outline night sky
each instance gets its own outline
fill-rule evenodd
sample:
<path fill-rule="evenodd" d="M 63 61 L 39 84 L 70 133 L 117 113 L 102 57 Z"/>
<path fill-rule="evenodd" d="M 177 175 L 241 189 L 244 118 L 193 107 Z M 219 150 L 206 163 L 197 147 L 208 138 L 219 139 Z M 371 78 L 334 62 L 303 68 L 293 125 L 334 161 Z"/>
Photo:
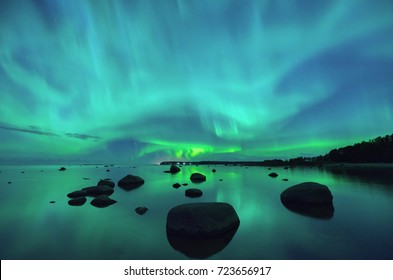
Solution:
<path fill-rule="evenodd" d="M 161 0 L 119 1 L 39 0 L 34 1 L 0 0 L 0 147 L 1 161 L 6 163 L 60 161 L 112 162 L 116 163 L 137 162 L 155 163 L 165 160 L 257 160 L 326 154 L 330 149 L 393 133 L 393 0 L 331 0 L 327 1 L 301 0 L 262 0 L 258 1 L 232 0 Z"/>

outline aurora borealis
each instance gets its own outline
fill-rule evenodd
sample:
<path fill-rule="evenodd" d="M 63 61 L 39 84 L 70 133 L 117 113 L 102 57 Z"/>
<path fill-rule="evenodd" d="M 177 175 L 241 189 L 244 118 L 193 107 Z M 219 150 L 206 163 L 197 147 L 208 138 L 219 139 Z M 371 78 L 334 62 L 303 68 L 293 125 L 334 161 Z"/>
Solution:
<path fill-rule="evenodd" d="M 0 4 L 0 118 L 1 160 L 5 162 L 65 160 L 127 162 L 159 162 L 163 160 L 259 160 L 324 154 L 334 148 L 393 132 L 393 1 L 342 0 L 320 1 L 282 0 L 273 1 L 203 0 L 80 1 L 74 0 L 2 0 Z"/>

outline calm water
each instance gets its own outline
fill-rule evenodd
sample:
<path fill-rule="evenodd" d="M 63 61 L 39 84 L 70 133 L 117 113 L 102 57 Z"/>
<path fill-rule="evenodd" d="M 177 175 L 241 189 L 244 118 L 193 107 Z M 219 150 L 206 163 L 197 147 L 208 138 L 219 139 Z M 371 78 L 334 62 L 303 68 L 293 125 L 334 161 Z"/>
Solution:
<path fill-rule="evenodd" d="M 213 259 L 393 259 L 393 185 L 379 180 L 374 181 L 368 177 L 333 173 L 315 168 L 296 168 L 292 169 L 257 167 L 215 166 L 186 166 L 176 175 L 163 173 L 169 166 L 110 167 L 110 173 L 103 166 L 66 166 L 67 170 L 63 172 L 56 170 L 61 166 L 0 166 L 0 259 L 189 259 L 186 255 L 174 249 L 168 242 L 165 228 L 167 212 L 176 205 L 191 202 L 228 202 L 235 208 L 241 221 L 240 226 L 230 243 L 208 258 Z M 335 213 L 332 219 L 323 220 L 297 214 L 288 210 L 281 204 L 280 195 L 287 187 L 306 181 L 314 181 L 328 186 L 333 193 Z M 90 205 L 91 197 L 85 205 L 78 207 L 68 206 L 66 194 L 75 190 L 94 185 L 102 178 L 111 178 L 116 182 L 127 174 L 138 175 L 145 179 L 145 184 L 139 188 L 128 192 L 116 187 L 112 197 L 119 202 L 106 208 L 96 208 Z M 199 198 L 184 197 L 185 188 L 196 186 L 204 191 L 204 195 Z M 201 172 L 207 176 L 207 181 L 200 184 L 190 182 L 189 177 L 194 172 Z M 140 205 L 150 208 L 144 216 L 136 215 L 134 209 Z M 176 189 L 171 186 L 176 182 L 190 184 Z M 267 175 L 274 170 L 280 176 L 272 179 Z M 211 172 L 212 168 L 218 169 L 216 173 Z M 281 181 L 286 177 L 290 181 Z"/>

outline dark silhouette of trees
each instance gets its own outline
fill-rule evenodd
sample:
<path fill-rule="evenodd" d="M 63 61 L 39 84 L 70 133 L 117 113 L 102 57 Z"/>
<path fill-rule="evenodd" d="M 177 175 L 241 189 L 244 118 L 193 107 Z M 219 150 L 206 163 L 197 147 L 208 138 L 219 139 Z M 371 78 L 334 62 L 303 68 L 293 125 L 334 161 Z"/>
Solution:
<path fill-rule="evenodd" d="M 337 149 L 334 149 L 324 156 L 324 160 L 331 162 L 344 163 L 393 163 L 393 134 L 391 135 L 387 135 L 383 137 L 379 137 L 366 141 L 349 146 Z"/>

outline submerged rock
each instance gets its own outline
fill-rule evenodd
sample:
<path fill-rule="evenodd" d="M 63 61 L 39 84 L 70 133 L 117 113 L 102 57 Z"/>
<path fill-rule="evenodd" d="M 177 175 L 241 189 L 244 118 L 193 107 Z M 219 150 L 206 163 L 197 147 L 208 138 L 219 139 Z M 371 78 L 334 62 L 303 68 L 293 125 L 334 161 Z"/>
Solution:
<path fill-rule="evenodd" d="M 200 173 L 193 173 L 190 178 L 190 179 L 192 182 L 196 182 L 197 183 L 206 181 L 206 176 Z"/>
<path fill-rule="evenodd" d="M 141 177 L 132 175 L 128 175 L 118 181 L 118 186 L 126 190 L 130 190 L 139 187 L 144 184 L 144 180 Z"/>
<path fill-rule="evenodd" d="M 65 171 L 67 169 L 64 167 L 62 167 L 58 170 L 61 171 Z"/>
<path fill-rule="evenodd" d="M 176 184 L 173 184 L 173 188 L 179 189 L 178 188 L 182 186 L 178 183 L 174 183 Z"/>
<path fill-rule="evenodd" d="M 334 212 L 333 202 L 333 198 L 332 194 L 327 186 L 318 183 L 312 182 L 303 182 L 305 183 L 298 184 L 291 187 L 282 192 L 281 197 L 281 201 L 284 206 L 288 209 L 294 212 L 315 218 L 328 219 L 332 217 Z"/>
<path fill-rule="evenodd" d="M 107 207 L 117 202 L 117 201 L 112 199 L 105 195 L 102 195 L 98 196 L 91 201 L 91 205 L 96 206 L 94 207 L 102 208 Z"/>
<path fill-rule="evenodd" d="M 199 189 L 194 188 L 190 188 L 185 191 L 185 196 L 193 198 L 202 196 L 203 194 L 203 192 Z"/>
<path fill-rule="evenodd" d="M 136 209 L 135 207 L 135 212 L 140 215 L 144 215 L 148 210 L 148 208 L 146 207 L 137 207 Z"/>
<path fill-rule="evenodd" d="M 86 197 L 78 197 L 74 198 L 68 201 L 68 204 L 71 206 L 79 206 L 84 205 L 87 200 L 86 201 Z"/>
<path fill-rule="evenodd" d="M 212 172 L 215 173 L 216 171 L 216 169 L 212 169 Z"/>

